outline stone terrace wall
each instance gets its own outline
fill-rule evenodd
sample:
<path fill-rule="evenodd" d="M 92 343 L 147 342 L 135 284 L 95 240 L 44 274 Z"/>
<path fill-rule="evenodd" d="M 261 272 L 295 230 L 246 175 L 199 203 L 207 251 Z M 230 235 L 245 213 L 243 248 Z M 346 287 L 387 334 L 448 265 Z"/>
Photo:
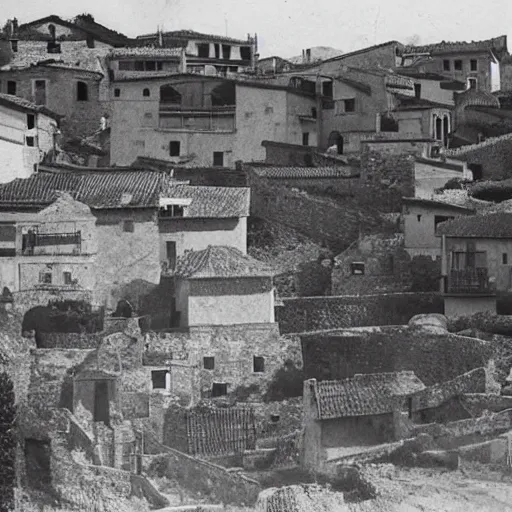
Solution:
<path fill-rule="evenodd" d="M 105 333 L 96 333 L 92 334 L 80 333 L 74 333 L 44 332 L 39 334 L 41 341 L 41 347 L 47 348 L 66 349 L 94 349 L 98 347 Z"/>
<path fill-rule="evenodd" d="M 85 301 L 92 304 L 93 293 L 88 290 L 70 290 L 58 289 L 54 289 L 38 289 L 16 292 L 13 293 L 14 300 L 13 305 L 14 310 L 23 314 L 34 307 L 39 306 L 46 306 L 51 301 Z"/>
<path fill-rule="evenodd" d="M 391 294 L 326 297 L 288 298 L 282 299 L 284 305 L 276 308 L 276 319 L 279 323 L 281 333 L 293 333 L 364 326 L 385 325 L 402 325 L 407 323 L 413 315 L 428 313 L 444 313 L 444 304 L 442 296 L 436 293 L 389 293 Z"/>

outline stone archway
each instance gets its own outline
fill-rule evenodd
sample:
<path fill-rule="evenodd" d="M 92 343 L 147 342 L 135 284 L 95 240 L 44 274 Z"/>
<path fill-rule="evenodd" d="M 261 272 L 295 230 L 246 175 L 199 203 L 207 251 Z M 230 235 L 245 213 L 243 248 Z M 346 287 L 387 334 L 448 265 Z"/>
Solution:
<path fill-rule="evenodd" d="M 337 154 L 343 154 L 344 148 L 344 140 L 342 135 L 337 131 L 334 131 L 330 133 L 328 141 L 328 147 L 331 147 L 335 145 L 337 148 Z"/>

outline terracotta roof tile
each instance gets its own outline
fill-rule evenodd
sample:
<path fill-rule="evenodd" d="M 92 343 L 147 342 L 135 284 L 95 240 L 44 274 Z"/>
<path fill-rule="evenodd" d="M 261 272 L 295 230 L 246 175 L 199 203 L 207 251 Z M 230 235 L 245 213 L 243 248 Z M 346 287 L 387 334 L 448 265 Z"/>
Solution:
<path fill-rule="evenodd" d="M 359 175 L 359 170 L 348 166 L 330 167 L 262 167 L 256 166 L 251 169 L 259 176 L 270 179 L 295 179 L 330 178 L 349 178 Z"/>
<path fill-rule="evenodd" d="M 503 212 L 481 215 L 460 217 L 453 220 L 444 222 L 438 225 L 437 232 L 438 235 L 445 235 L 449 237 L 472 238 L 512 238 L 512 213 Z"/>
<path fill-rule="evenodd" d="M 8 94 L 0 93 L 0 104 L 14 109 L 19 110 L 26 112 L 41 113 L 46 115 L 57 120 L 63 117 L 42 105 L 38 105 L 20 97 Z"/>
<path fill-rule="evenodd" d="M 373 415 L 390 413 L 399 402 L 400 397 L 408 396 L 426 388 L 414 372 L 408 371 L 397 372 L 374 374 L 360 374 L 348 379 L 336 381 L 322 381 L 317 383 L 315 392 L 319 411 L 319 419 L 331 419 L 343 417 Z"/>
<path fill-rule="evenodd" d="M 184 217 L 207 218 L 224 218 L 245 217 L 249 217 L 250 201 L 250 189 L 246 187 L 221 187 L 178 185 L 177 186 L 171 180 L 167 181 L 161 194 L 164 197 L 191 198 L 192 202 L 185 210 Z"/>
<path fill-rule="evenodd" d="M 272 276 L 273 272 L 267 265 L 243 253 L 239 250 L 233 247 L 223 246 L 207 246 L 209 247 L 201 251 L 187 251 L 178 261 L 175 275 L 182 278 L 229 278 L 252 277 L 268 277 Z"/>
<path fill-rule="evenodd" d="M 153 57 L 157 58 L 162 57 L 181 57 L 182 48 L 159 48 L 148 46 L 142 46 L 140 47 L 129 47 L 112 49 L 109 55 L 112 59 L 123 57 Z"/>
<path fill-rule="evenodd" d="M 247 45 L 250 44 L 247 40 L 242 40 L 218 35 L 201 33 L 191 30 L 174 30 L 176 31 L 163 32 L 161 36 L 165 39 L 178 39 L 195 40 L 193 39 L 202 40 L 209 40 L 223 42 L 229 42 L 243 44 Z M 158 34 L 147 34 L 143 35 L 137 36 L 137 39 L 150 39 L 154 38 L 155 40 L 158 38 Z"/>

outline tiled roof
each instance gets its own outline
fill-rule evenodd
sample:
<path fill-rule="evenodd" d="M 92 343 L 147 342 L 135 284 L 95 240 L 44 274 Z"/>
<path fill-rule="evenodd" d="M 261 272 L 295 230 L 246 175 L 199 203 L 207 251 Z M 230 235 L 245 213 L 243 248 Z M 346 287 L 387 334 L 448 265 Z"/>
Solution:
<path fill-rule="evenodd" d="M 480 215 L 465 217 L 460 217 L 453 220 L 444 222 L 438 225 L 437 232 L 438 235 L 445 235 L 449 237 L 474 238 L 499 238 L 512 239 L 512 213 L 502 212 L 497 213 L 492 213 L 485 215 Z"/>
<path fill-rule="evenodd" d="M 148 46 L 142 46 L 140 47 L 136 47 L 116 48 L 111 50 L 109 55 L 112 59 L 123 57 L 179 57 L 181 56 L 182 48 L 159 48 Z"/>
<path fill-rule="evenodd" d="M 497 145 L 503 143 L 508 146 L 512 141 L 512 133 L 508 133 L 497 137 L 488 138 L 481 142 L 452 149 L 445 149 L 444 154 L 448 157 L 452 157 L 457 158 L 475 150 L 481 149 L 485 147 Z"/>
<path fill-rule="evenodd" d="M 24 99 L 17 96 L 1 93 L 0 94 L 0 104 L 14 109 L 23 111 L 28 112 L 41 113 L 58 120 L 62 117 L 58 114 L 41 105 L 36 105 L 36 104 Z"/>
<path fill-rule="evenodd" d="M 263 167 L 255 166 L 251 168 L 258 176 L 270 179 L 302 179 L 325 178 L 349 178 L 359 175 L 359 170 L 348 166 L 330 167 Z"/>
<path fill-rule="evenodd" d="M 95 209 L 126 208 L 149 207 L 156 208 L 159 204 L 159 193 L 161 186 L 162 174 L 153 172 L 129 171 L 112 171 L 114 172 L 60 173 L 37 173 L 26 179 L 16 179 L 8 183 L 0 184 L 0 206 L 18 207 L 22 206 L 39 207 L 51 204 L 58 196 L 58 191 L 66 191 L 76 199 Z"/>
<path fill-rule="evenodd" d="M 218 35 L 209 34 L 201 33 L 191 30 L 177 30 L 175 31 L 163 32 L 162 35 L 166 39 L 170 38 L 193 40 L 195 39 L 200 40 L 209 40 L 223 42 L 229 42 L 243 44 L 250 44 L 247 40 L 236 39 Z M 153 34 L 148 34 L 137 36 L 137 39 L 157 39 L 159 35 L 155 33 Z"/>
<path fill-rule="evenodd" d="M 461 42 L 449 42 L 443 41 L 439 43 L 417 46 L 405 46 L 403 53 L 405 54 L 422 53 L 439 54 L 464 52 L 487 51 L 485 50 L 493 51 L 499 58 L 503 54 L 507 54 L 507 36 L 501 36 L 496 38 L 481 41 Z"/>
<path fill-rule="evenodd" d="M 359 374 L 349 379 L 334 381 L 323 381 L 316 383 L 315 391 L 319 414 L 319 419 L 331 419 L 343 417 L 373 415 L 383 414 L 392 412 L 394 407 L 398 402 L 398 398 L 413 394 L 424 389 L 425 386 L 412 371 L 373 374 Z"/>
<path fill-rule="evenodd" d="M 229 278 L 252 277 L 268 277 L 272 276 L 273 272 L 267 265 L 243 253 L 239 250 L 233 247 L 223 246 L 210 246 L 201 251 L 187 251 L 178 261 L 175 275 L 184 278 Z"/>
<path fill-rule="evenodd" d="M 399 93 L 394 93 L 395 96 L 399 102 L 399 104 L 396 108 L 396 110 L 410 110 L 419 109 L 442 108 L 450 108 L 450 105 L 445 104 L 436 102 L 421 98 L 416 98 L 415 96 L 411 96 L 403 95 Z"/>
<path fill-rule="evenodd" d="M 250 201 L 250 189 L 245 187 L 220 187 L 204 186 L 174 185 L 172 181 L 168 181 L 161 194 L 162 197 L 191 198 L 192 202 L 185 210 L 184 217 L 205 218 L 224 218 L 245 217 L 249 217 Z"/>
<path fill-rule="evenodd" d="M 401 201 L 405 204 L 417 205 L 435 208 L 447 209 L 451 209 L 462 212 L 470 213 L 474 213 L 476 211 L 474 209 L 454 204 L 451 204 L 446 202 L 420 198 L 407 198 L 403 197 Z"/>

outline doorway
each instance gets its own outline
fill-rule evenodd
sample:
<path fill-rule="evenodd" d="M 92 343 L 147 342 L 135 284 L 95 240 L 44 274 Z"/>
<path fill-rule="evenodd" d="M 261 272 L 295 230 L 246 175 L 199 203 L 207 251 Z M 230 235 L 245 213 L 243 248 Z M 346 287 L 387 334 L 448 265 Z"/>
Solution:
<path fill-rule="evenodd" d="M 170 270 L 175 270 L 176 264 L 176 242 L 172 241 L 167 241 L 166 244 L 166 254 L 168 265 Z"/>
<path fill-rule="evenodd" d="M 331 146 L 335 145 L 337 149 L 337 154 L 343 154 L 344 150 L 344 141 L 343 137 L 339 132 L 335 131 L 334 131 L 330 133 L 328 141 L 328 147 L 333 147 Z"/>
<path fill-rule="evenodd" d="M 110 426 L 109 401 L 108 381 L 96 381 L 95 384 L 94 409 L 94 414 L 93 418 L 94 422 L 103 422 L 106 426 Z"/>

